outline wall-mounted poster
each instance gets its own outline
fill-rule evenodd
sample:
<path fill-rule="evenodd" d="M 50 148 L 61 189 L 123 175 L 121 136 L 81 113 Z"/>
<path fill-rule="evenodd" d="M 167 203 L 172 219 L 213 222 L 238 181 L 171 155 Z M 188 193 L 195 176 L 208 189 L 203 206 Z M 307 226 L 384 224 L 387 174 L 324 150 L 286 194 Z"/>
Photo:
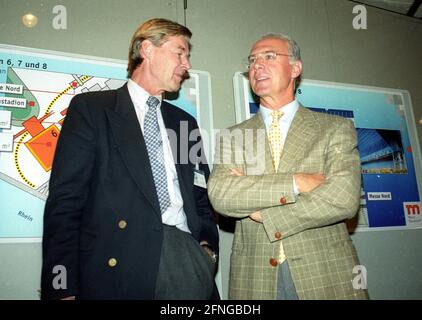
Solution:
<path fill-rule="evenodd" d="M 421 199 L 422 191 L 422 180 L 421 155 L 410 98 L 408 91 L 402 90 L 309 80 L 303 80 L 296 92 L 296 98 L 303 105 L 311 110 L 338 115 L 351 119 L 354 123 L 357 130 L 358 145 L 361 161 L 362 183 L 360 211 L 355 219 L 348 224 L 357 230 L 368 230 L 398 228 L 413 228 L 422 227 Z M 259 104 L 251 92 L 248 80 L 243 73 L 237 72 L 234 77 L 235 100 L 236 106 L 236 121 L 240 122 L 254 115 L 259 108 Z"/>
<path fill-rule="evenodd" d="M 41 242 L 42 232 L 43 211 L 48 192 L 48 185 L 55 148 L 68 105 L 73 96 L 83 92 L 116 89 L 126 82 L 127 70 L 127 61 L 115 60 L 5 45 L 0 45 L 0 209 L 0 242 Z M 196 117 L 203 136 L 205 153 L 210 162 L 213 151 L 212 141 L 209 134 L 213 130 L 210 75 L 206 72 L 190 70 L 190 78 L 185 81 L 180 91 L 167 99 L 172 103 Z"/>

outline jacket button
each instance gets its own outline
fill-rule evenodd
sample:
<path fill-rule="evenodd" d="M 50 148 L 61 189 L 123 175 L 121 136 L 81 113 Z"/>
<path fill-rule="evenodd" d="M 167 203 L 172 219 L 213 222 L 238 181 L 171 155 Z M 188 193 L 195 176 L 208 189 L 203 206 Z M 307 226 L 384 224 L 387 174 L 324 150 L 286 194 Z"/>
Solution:
<path fill-rule="evenodd" d="M 278 265 L 278 261 L 276 259 L 272 258 L 270 260 L 270 264 L 274 267 L 276 267 Z"/>
<path fill-rule="evenodd" d="M 121 229 L 125 229 L 127 225 L 127 222 L 124 220 L 120 220 L 118 223 L 119 228 Z"/>
<path fill-rule="evenodd" d="M 285 203 L 286 205 L 286 201 L 287 202 L 285 197 L 281 197 L 279 201 L 280 201 L 280 203 L 284 205 Z"/>
<path fill-rule="evenodd" d="M 110 258 L 108 261 L 108 265 L 111 267 L 112 267 L 116 266 L 117 262 L 118 261 L 114 258 Z"/>
<path fill-rule="evenodd" d="M 281 233 L 277 231 L 277 233 L 276 231 L 274 235 L 276 239 L 280 239 L 281 237 Z"/>

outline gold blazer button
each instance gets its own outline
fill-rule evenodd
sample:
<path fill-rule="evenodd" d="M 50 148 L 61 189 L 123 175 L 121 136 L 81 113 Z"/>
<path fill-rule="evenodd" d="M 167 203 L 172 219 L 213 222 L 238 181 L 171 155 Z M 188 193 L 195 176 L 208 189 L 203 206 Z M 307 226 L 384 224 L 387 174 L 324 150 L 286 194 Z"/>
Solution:
<path fill-rule="evenodd" d="M 125 229 L 127 225 L 127 222 L 124 220 L 120 220 L 118 223 L 119 228 L 121 229 Z"/>
<path fill-rule="evenodd" d="M 279 264 L 278 263 L 277 259 L 271 258 L 270 260 L 270 264 L 274 267 L 275 267 Z"/>
<path fill-rule="evenodd" d="M 116 266 L 117 262 L 118 261 L 114 258 L 110 258 L 108 261 L 108 265 L 111 267 L 112 267 Z"/>
<path fill-rule="evenodd" d="M 282 205 L 286 204 L 286 202 L 287 202 L 285 197 L 281 197 L 280 200 L 279 200 Z"/>
<path fill-rule="evenodd" d="M 281 233 L 277 231 L 277 233 L 276 231 L 274 235 L 276 239 L 280 239 L 281 237 Z"/>

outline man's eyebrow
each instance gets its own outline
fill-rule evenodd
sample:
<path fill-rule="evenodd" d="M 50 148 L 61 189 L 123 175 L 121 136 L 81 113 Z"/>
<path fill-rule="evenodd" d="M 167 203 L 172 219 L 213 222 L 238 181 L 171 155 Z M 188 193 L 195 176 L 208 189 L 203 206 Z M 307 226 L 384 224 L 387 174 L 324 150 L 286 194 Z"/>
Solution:
<path fill-rule="evenodd" d="M 266 53 L 275 52 L 275 50 L 267 50 L 263 51 L 250 54 L 249 56 L 253 56 L 258 54 L 262 54 Z"/>

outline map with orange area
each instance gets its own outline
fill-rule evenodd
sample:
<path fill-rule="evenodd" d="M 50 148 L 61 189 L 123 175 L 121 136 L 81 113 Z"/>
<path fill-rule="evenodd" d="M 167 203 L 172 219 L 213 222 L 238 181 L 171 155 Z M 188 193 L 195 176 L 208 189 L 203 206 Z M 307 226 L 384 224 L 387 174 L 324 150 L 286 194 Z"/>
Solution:
<path fill-rule="evenodd" d="M 59 129 L 55 125 L 51 125 L 51 126 L 41 132 L 35 136 L 25 143 L 26 146 L 33 155 L 44 169 L 47 172 L 51 170 L 52 165 L 55 151 L 59 134 Z"/>

